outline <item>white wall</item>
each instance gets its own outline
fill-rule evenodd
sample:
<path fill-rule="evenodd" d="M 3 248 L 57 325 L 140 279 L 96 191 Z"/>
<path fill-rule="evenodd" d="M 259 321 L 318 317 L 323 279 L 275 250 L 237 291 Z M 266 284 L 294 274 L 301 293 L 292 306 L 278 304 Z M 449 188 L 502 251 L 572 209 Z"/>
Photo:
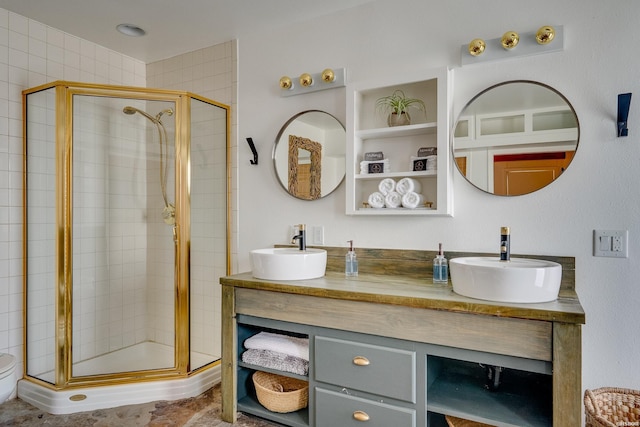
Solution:
<path fill-rule="evenodd" d="M 516 6 L 497 1 L 405 0 L 401 2 L 381 1 L 280 30 L 257 34 L 239 41 L 238 164 L 239 231 L 237 271 L 250 270 L 248 250 L 288 242 L 289 225 L 300 223 L 325 225 L 325 244 L 346 247 L 346 240 L 353 239 L 357 247 L 399 248 L 435 250 L 442 241 L 446 250 L 497 252 L 500 225 L 511 226 L 513 253 L 575 256 L 577 290 L 588 320 L 583 329 L 583 386 L 588 389 L 603 386 L 640 387 L 640 372 L 635 355 L 640 353 L 639 311 L 640 303 L 640 195 L 636 183 L 640 182 L 640 107 L 632 100 L 629 138 L 616 138 L 615 119 L 618 93 L 639 91 L 637 41 L 640 36 L 636 21 L 640 13 L 640 2 L 629 0 L 608 3 L 595 0 L 519 2 Z M 512 198 L 490 196 L 469 185 L 456 170 L 454 177 L 455 217 L 447 218 L 346 217 L 344 185 L 324 200 L 307 202 L 292 198 L 283 191 L 274 174 L 270 157 L 272 145 L 281 125 L 296 112 L 319 108 L 345 120 L 345 89 L 281 98 L 277 82 L 282 75 L 296 77 L 304 72 L 319 72 L 326 67 L 346 67 L 348 82 L 383 78 L 386 74 L 448 66 L 454 69 L 453 118 L 470 98 L 484 88 L 504 80 L 525 79 L 541 81 L 561 91 L 572 103 L 580 119 L 581 137 L 577 154 L 570 168 L 553 185 L 533 194 Z M 563 52 L 459 68 L 459 47 L 477 36 L 490 40 L 510 29 L 527 33 L 547 24 L 565 25 L 565 48 Z M 629 229 L 629 259 L 593 258 L 592 253 L 592 229 Z M 253 137 L 261 157 L 259 166 L 250 166 L 251 153 L 244 138 Z"/>

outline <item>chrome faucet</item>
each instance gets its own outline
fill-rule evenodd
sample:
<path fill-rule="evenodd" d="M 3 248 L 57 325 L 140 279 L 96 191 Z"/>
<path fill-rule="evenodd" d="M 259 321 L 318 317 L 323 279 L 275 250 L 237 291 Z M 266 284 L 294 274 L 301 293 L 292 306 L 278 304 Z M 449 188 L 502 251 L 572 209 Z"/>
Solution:
<path fill-rule="evenodd" d="M 298 224 L 299 231 L 297 235 L 293 236 L 291 242 L 292 244 L 296 243 L 296 239 L 298 242 L 299 250 L 304 251 L 306 250 L 306 237 L 305 224 L 300 224 L 299 226 Z"/>

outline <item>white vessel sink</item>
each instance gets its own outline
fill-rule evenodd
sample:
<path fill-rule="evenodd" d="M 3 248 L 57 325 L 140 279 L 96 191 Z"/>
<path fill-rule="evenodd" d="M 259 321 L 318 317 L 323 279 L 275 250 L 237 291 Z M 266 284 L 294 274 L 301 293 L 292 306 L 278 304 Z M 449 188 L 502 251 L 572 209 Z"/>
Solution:
<path fill-rule="evenodd" d="M 534 303 L 554 301 L 558 296 L 562 273 L 562 265 L 551 261 L 521 258 L 513 258 L 509 261 L 502 261 L 497 257 L 462 257 L 450 259 L 450 266 L 451 278 L 454 292 L 467 297 L 499 302 L 526 303 Z"/>
<path fill-rule="evenodd" d="M 252 273 L 255 278 L 270 280 L 301 280 L 317 278 L 325 275 L 327 256 L 326 250 L 313 248 L 309 248 L 302 252 L 296 248 L 267 248 L 252 250 L 251 253 Z"/>

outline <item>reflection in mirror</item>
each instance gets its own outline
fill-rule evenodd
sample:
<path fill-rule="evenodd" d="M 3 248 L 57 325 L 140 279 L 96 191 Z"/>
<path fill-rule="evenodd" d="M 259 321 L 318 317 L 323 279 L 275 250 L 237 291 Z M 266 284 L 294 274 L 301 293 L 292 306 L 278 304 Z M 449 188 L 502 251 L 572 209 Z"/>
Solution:
<path fill-rule="evenodd" d="M 277 136 L 273 151 L 274 168 L 279 181 L 285 190 L 294 197 L 305 200 L 314 200 L 324 197 L 334 191 L 344 179 L 345 170 L 346 135 L 344 126 L 334 117 L 326 112 L 315 110 L 311 110 L 297 114 L 285 123 Z"/>
<path fill-rule="evenodd" d="M 474 97 L 463 109 L 454 129 L 452 149 L 458 169 L 469 182 L 481 190 L 497 195 L 510 196 L 527 194 L 539 190 L 557 179 L 566 169 L 573 159 L 579 140 L 579 124 L 574 109 L 565 97 L 554 89 L 541 83 L 529 81 L 509 81 L 490 87 Z"/>

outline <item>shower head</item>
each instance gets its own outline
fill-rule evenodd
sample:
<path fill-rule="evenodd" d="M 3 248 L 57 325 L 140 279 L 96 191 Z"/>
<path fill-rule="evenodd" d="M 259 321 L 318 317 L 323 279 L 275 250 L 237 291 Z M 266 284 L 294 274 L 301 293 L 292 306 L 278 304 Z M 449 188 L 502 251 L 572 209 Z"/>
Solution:
<path fill-rule="evenodd" d="M 130 115 L 132 115 L 136 113 L 138 113 L 142 115 L 154 123 L 157 123 L 158 119 L 139 109 L 131 106 L 125 106 L 123 109 L 123 113 Z"/>

